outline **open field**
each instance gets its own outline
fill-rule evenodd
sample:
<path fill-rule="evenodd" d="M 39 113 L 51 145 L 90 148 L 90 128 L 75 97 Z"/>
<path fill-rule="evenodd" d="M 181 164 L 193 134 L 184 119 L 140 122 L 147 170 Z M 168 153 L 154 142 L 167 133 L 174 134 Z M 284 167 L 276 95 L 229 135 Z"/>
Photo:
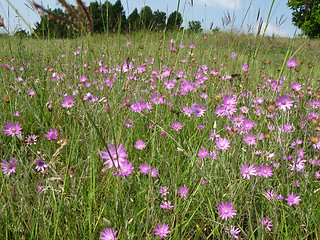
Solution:
<path fill-rule="evenodd" d="M 42 40 L 13 37 L 0 39 L 0 157 L 1 164 L 0 195 L 0 239 L 140 239 L 259 239 L 320 239 L 320 158 L 320 115 L 319 66 L 320 44 L 317 40 L 258 37 L 225 33 L 208 35 L 179 32 L 166 34 L 142 32 L 130 35 L 97 35 L 69 40 Z"/>

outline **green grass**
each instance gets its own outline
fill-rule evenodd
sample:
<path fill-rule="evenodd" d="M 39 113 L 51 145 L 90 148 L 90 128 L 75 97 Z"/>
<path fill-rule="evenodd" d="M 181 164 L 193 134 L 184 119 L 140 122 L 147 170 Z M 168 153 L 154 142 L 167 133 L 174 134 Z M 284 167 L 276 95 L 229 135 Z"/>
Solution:
<path fill-rule="evenodd" d="M 22 140 L 0 133 L 1 146 L 0 151 L 1 160 L 17 159 L 16 172 L 9 176 L 2 173 L 0 183 L 0 239 L 97 239 L 106 227 L 118 230 L 118 239 L 159 239 L 154 233 L 154 229 L 159 222 L 169 224 L 169 239 L 229 239 L 224 229 L 233 225 L 242 230 L 238 237 L 245 239 L 318 239 L 320 210 L 319 203 L 319 180 L 314 177 L 319 168 L 308 163 L 309 159 L 318 155 L 308 139 L 310 135 L 316 134 L 316 128 L 302 116 L 314 111 L 306 102 L 317 98 L 319 71 L 319 41 L 303 39 L 288 39 L 264 36 L 256 58 L 254 54 L 260 39 L 252 36 L 227 33 L 218 33 L 205 39 L 202 34 L 174 33 L 161 34 L 144 32 L 130 35 L 98 35 L 70 40 L 39 40 L 23 38 L 0 38 L 1 65 L 5 63 L 15 67 L 14 71 L 0 66 L 0 115 L 2 130 L 8 121 L 22 123 Z M 258 146 L 248 146 L 242 141 L 243 135 L 237 134 L 233 137 L 227 135 L 226 125 L 233 125 L 226 117 L 218 117 L 215 113 L 216 107 L 221 104 L 227 90 L 239 96 L 237 107 L 246 106 L 251 110 L 245 116 L 256 123 L 252 133 L 269 133 L 270 139 L 261 140 Z M 162 80 L 156 78 L 152 71 L 157 68 L 161 73 L 170 67 L 171 76 L 165 79 L 172 81 L 180 70 L 184 69 L 185 79 L 193 83 L 196 79 L 194 73 L 203 65 L 216 69 L 221 73 L 217 76 L 202 74 L 209 77 L 205 82 L 206 87 L 182 96 L 171 94 L 179 88 L 182 79 L 178 79 L 174 89 L 166 90 Z M 110 142 L 126 146 L 127 158 L 136 169 L 126 178 L 115 176 L 110 168 L 102 172 L 104 159 L 100 159 L 100 150 L 105 152 Z M 306 161 L 303 174 L 288 170 L 288 161 L 282 160 L 283 154 L 297 155 L 289 144 L 297 138 L 301 139 Z M 240 164 L 271 165 L 271 161 L 280 162 L 272 177 L 252 176 L 250 180 L 243 179 L 239 172 Z M 277 99 L 280 94 L 290 94 L 296 101 L 297 107 L 285 112 L 279 109 L 274 119 L 266 117 L 266 102 Z M 161 93 L 165 100 L 172 103 L 171 107 L 165 104 L 154 105 L 152 110 L 139 113 L 130 111 L 130 105 L 142 99 L 149 101 L 153 92 Z M 268 200 L 262 192 L 271 189 L 285 197 L 292 191 L 301 197 L 299 205 L 288 206 L 285 200 Z M 213 129 L 222 136 L 230 139 L 232 147 L 225 151 L 217 150 L 214 142 L 209 140 L 209 132 Z M 276 80 L 281 69 L 286 78 L 280 93 L 261 90 L 267 79 Z M 203 117 L 185 116 L 181 107 L 194 103 L 208 107 Z M 224 220 L 219 217 L 217 206 L 224 201 L 231 202 L 236 210 L 236 216 Z M 170 194 L 166 196 L 174 207 L 170 211 L 159 208 L 163 199 L 158 192 L 160 186 L 168 186 Z M 159 170 L 159 174 L 156 178 L 139 173 L 139 166 L 144 162 Z M 197 155 L 202 146 L 220 153 L 217 159 L 200 159 Z M 76 90 L 75 105 L 67 110 L 60 105 L 64 94 L 71 95 Z M 257 116 L 251 106 L 252 100 L 259 97 L 266 99 L 261 108 L 265 113 Z M 47 173 L 43 174 L 35 170 L 35 160 L 41 157 L 48 164 Z M 283 63 L 287 55 L 298 60 L 299 64 L 292 73 Z M 291 91 L 290 82 L 305 83 L 300 93 L 306 95 L 301 99 Z M 272 231 L 263 229 L 258 219 L 267 216 L 273 220 Z M 43 136 L 50 128 L 58 129 L 59 139 L 49 141 Z M 126 73 L 115 69 L 125 61 L 134 63 L 134 69 Z M 297 129 L 292 133 L 280 133 L 277 129 L 289 122 Z M 182 42 L 186 47 L 171 54 L 169 49 L 171 37 L 175 39 L 176 50 Z M 26 146 L 25 137 L 33 134 L 38 136 L 37 145 Z M 182 185 L 190 188 L 187 198 L 181 198 L 177 191 Z M 88 91 L 99 99 L 95 103 L 81 100 Z M 172 131 L 171 125 L 173 121 L 180 121 L 184 127 L 178 132 Z M 135 148 L 134 144 L 139 138 L 148 144 L 142 151 Z M 242 80 L 222 80 L 226 74 L 240 74 Z M 80 82 L 76 76 L 86 76 L 91 86 L 79 86 Z M 103 82 L 108 78 L 113 78 L 115 72 L 117 77 L 111 89 Z M 145 73 L 132 73 L 138 66 L 146 63 Z M 99 63 L 101 59 L 106 69 L 112 69 L 112 73 L 101 73 Z M 59 80 L 51 81 L 53 72 L 67 75 Z M 247 73 L 241 70 L 242 64 L 252 62 Z M 124 125 L 128 118 L 135 123 L 129 129 Z M 264 157 L 266 151 L 276 155 L 271 160 Z M 253 91 L 248 98 L 240 97 L 242 92 Z M 266 126 L 272 122 L 276 130 L 270 132 Z M 38 193 L 37 182 L 42 184 L 43 194 Z M 130 98 L 129 104 L 120 108 L 125 98 Z M 293 187 L 293 180 L 300 180 L 300 187 Z M 199 96 L 203 91 L 209 96 L 206 100 Z M 308 122 L 305 128 L 299 128 L 301 121 Z M 255 150 L 261 150 L 262 156 L 254 155 Z M 29 88 L 36 92 L 33 96 L 28 95 Z M 311 94 L 306 89 L 307 85 L 313 86 Z M 198 127 L 201 123 L 206 125 L 202 132 Z M 20 111 L 20 117 L 13 116 L 14 111 Z M 232 52 L 238 53 L 236 58 L 230 58 Z M 133 42 L 131 46 L 126 46 L 127 39 Z M 79 48 L 82 54 L 72 55 Z M 191 43 L 195 43 L 195 49 L 188 48 Z M 166 138 L 161 135 L 162 131 L 168 132 Z M 131 73 L 136 79 L 127 79 Z M 19 66 L 24 66 L 24 71 L 19 71 Z M 193 57 L 189 56 L 188 51 L 193 51 Z M 53 110 L 48 112 L 49 102 Z M 15 81 L 20 76 L 24 81 Z M 315 66 L 309 69 L 309 63 Z M 206 184 L 200 184 L 206 178 Z"/>

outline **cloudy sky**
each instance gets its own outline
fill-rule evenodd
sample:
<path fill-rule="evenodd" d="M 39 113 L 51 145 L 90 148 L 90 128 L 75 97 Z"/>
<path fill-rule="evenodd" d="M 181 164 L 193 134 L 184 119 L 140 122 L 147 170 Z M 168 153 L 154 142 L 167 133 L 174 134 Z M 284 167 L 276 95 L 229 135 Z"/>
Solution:
<path fill-rule="evenodd" d="M 242 32 L 255 32 L 259 23 L 257 16 L 260 8 L 260 16 L 263 20 L 264 26 L 273 0 L 185 0 L 180 0 L 179 10 L 183 15 L 183 19 L 187 22 L 193 20 L 201 21 L 203 29 L 208 29 L 213 22 L 213 27 L 218 27 L 222 29 L 227 29 L 223 25 L 222 18 L 227 15 L 235 17 L 234 28 L 239 29 L 241 26 Z M 39 14 L 28 8 L 28 1 L 24 0 L 1 0 L 0 5 L 0 15 L 5 18 L 5 25 L 9 27 L 10 31 L 14 31 L 20 24 L 23 29 L 28 29 L 24 22 L 19 18 L 14 9 L 9 6 L 8 1 L 13 5 L 28 23 L 33 27 L 36 22 L 40 20 Z M 293 37 L 295 33 L 301 33 L 291 23 L 291 11 L 286 5 L 287 0 L 275 0 L 272 9 L 270 21 L 267 30 L 268 35 L 274 34 L 280 36 Z M 127 15 L 131 13 L 134 8 L 140 10 L 143 6 L 147 5 L 151 7 L 153 11 L 158 10 L 170 13 L 177 9 L 178 4 L 178 0 L 121 0 Z M 62 6 L 55 0 L 35 0 L 35 2 L 40 3 L 53 9 Z M 287 19 L 280 27 L 279 25 L 279 19 Z M 67 2 L 76 5 L 74 0 L 67 0 Z M 85 0 L 86 5 L 90 3 L 90 0 Z M 116 0 L 109 0 L 113 4 Z M 106 0 L 101 0 L 102 4 Z M 226 27 L 230 28 L 231 24 Z M 194 3 L 192 7 L 191 1 Z"/>

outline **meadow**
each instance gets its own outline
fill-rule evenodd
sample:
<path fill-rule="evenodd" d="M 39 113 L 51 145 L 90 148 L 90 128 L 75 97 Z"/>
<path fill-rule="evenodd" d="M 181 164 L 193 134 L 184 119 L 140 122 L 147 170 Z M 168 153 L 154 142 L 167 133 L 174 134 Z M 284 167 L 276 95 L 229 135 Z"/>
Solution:
<path fill-rule="evenodd" d="M 320 158 L 320 140 L 319 41 L 302 38 L 259 37 L 228 32 L 219 32 L 215 34 L 181 32 L 160 33 L 139 32 L 128 35 L 100 35 L 61 40 L 46 40 L 12 37 L 0 37 L 0 144 L 1 177 L 0 184 L 0 239 L 241 239 L 320 239 Z"/>

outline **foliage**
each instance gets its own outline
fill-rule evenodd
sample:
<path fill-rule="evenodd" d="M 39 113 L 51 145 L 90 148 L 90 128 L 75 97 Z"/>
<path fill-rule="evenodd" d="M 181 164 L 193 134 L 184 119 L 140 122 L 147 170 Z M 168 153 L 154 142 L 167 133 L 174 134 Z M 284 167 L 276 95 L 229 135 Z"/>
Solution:
<path fill-rule="evenodd" d="M 192 31 L 193 32 L 202 32 L 203 30 L 201 26 L 201 22 L 199 21 L 189 21 L 188 24 L 188 30 Z"/>
<path fill-rule="evenodd" d="M 1 69 L 0 74 L 0 154 L 1 158 L 0 239 L 99 239 L 106 227 L 117 230 L 117 239 L 160 239 L 154 232 L 162 223 L 170 239 L 230 239 L 232 224 L 240 239 L 320 239 L 319 223 L 320 209 L 318 192 L 320 183 L 319 144 L 316 149 L 308 137 L 319 140 L 319 51 L 319 40 L 296 39 L 290 46 L 287 38 L 264 38 L 255 63 L 246 71 L 242 70 L 256 44 L 255 37 L 223 33 L 205 34 L 168 32 L 165 40 L 162 33 L 144 31 L 130 35 L 115 34 L 86 36 L 73 39 L 52 39 L 44 40 L 14 37 L 0 40 Z M 110 143 L 124 146 L 128 162 L 132 162 L 133 172 L 126 177 L 119 176 L 117 167 L 108 167 L 101 156 Z M 279 66 L 287 60 L 286 52 L 279 52 L 280 48 L 289 49 L 299 63 L 295 68 L 281 67 L 284 77 L 279 78 Z M 293 104 L 286 112 L 274 106 L 279 95 L 288 94 Z M 21 123 L 21 135 L 8 136 L 4 130 L 9 121 Z M 222 203 L 233 208 L 235 215 L 225 220 L 220 213 Z M 226 150 L 217 149 L 216 144 L 220 137 L 230 139 L 230 148 Z M 240 170 L 245 163 L 254 167 L 250 179 L 244 178 Z M 160 171 L 156 177 L 142 172 L 144 162 Z M 15 171 L 8 176 L 4 161 L 16 158 Z M 289 205 L 285 199 L 292 192 L 301 198 L 299 204 Z M 74 105 L 68 109 L 62 106 L 66 94 L 73 97 Z M 231 116 L 218 116 L 229 110 L 219 111 L 223 105 L 238 110 Z M 274 171 L 272 176 L 264 177 L 260 167 L 267 165 Z M 49 140 L 47 136 L 50 129 L 57 129 L 57 138 Z M 40 157 L 48 166 L 42 171 L 36 168 Z M 270 230 L 260 222 L 262 218 L 273 220 Z M 36 144 L 29 145 L 26 139 L 30 135 L 38 136 Z M 245 130 L 249 124 L 241 122 L 244 118 L 254 122 L 253 129 Z M 243 139 L 250 134 L 256 145 L 249 145 Z M 182 127 L 178 132 L 172 128 L 172 122 L 180 122 Z M 143 148 L 135 148 L 138 138 L 146 143 Z M 168 186 L 168 192 L 165 196 L 159 193 L 162 186 Z M 117 159 L 121 154 L 112 152 L 112 158 Z M 172 208 L 162 208 L 169 200 Z"/>
<path fill-rule="evenodd" d="M 137 9 L 136 7 L 128 17 L 128 22 L 129 26 L 128 26 L 130 30 L 135 31 L 139 30 L 140 28 L 140 16 Z"/>
<path fill-rule="evenodd" d="M 177 11 L 172 12 L 170 15 L 169 14 L 167 28 L 170 30 L 175 30 L 180 29 L 181 25 L 182 25 L 183 19 L 181 13 Z"/>
<path fill-rule="evenodd" d="M 307 36 L 311 38 L 316 38 L 320 37 L 320 0 L 290 0 L 286 3 L 293 12 L 292 15 L 292 21 L 294 25 L 301 29 L 303 33 Z"/>
<path fill-rule="evenodd" d="M 114 34 L 86 36 L 73 39 L 53 39 L 43 40 L 14 37 L 0 40 L 1 69 L 0 74 L 0 154 L 1 158 L 0 239 L 99 239 L 105 227 L 117 230 L 117 239 L 161 239 L 154 233 L 163 225 L 169 239 L 230 239 L 231 225 L 235 226 L 233 233 L 239 232 L 238 239 L 319 239 L 319 183 L 319 143 L 316 148 L 308 138 L 313 135 L 313 141 L 319 140 L 319 51 L 319 41 L 299 39 L 289 46 L 287 38 L 264 39 L 254 65 L 243 71 L 243 64 L 247 63 L 256 39 L 249 36 L 222 33 L 202 35 L 198 33 L 168 32 L 165 40 L 162 33 L 144 31 L 130 35 Z M 119 157 L 125 158 L 135 168 L 125 177 L 119 175 L 119 167 L 105 166 L 109 154 L 103 153 L 111 144 L 125 147 L 125 153 L 110 154 L 121 167 Z M 279 47 L 290 50 L 299 64 L 295 68 L 281 67 L 284 77 L 279 78 L 279 66 L 287 60 L 286 53 L 279 53 Z M 9 136 L 4 131 L 9 121 L 21 123 L 21 135 Z M 279 95 L 287 94 L 287 101 L 294 103 L 285 111 L 274 106 Z M 222 203 L 233 208 L 233 217 L 226 220 L 221 217 Z M 243 178 L 240 170 L 245 163 L 252 166 L 251 179 Z M 283 199 L 293 192 L 302 200 L 291 206 Z M 231 140 L 229 149 L 217 149 L 216 142 L 221 138 Z M 141 165 L 146 163 L 160 172 L 154 177 Z M 75 100 L 68 109 L 62 105 L 66 95 Z M 17 160 L 9 176 L 6 162 L 13 158 Z M 273 220 L 269 230 L 260 222 L 262 218 Z M 48 140 L 49 129 L 57 129 L 56 137 Z M 37 135 L 36 145 L 25 140 L 31 135 Z M 181 128 L 178 132 L 172 128 L 172 122 L 181 122 Z M 46 165 L 44 170 L 37 169 L 40 157 Z M 255 145 L 250 145 L 243 140 L 250 135 Z M 164 196 L 158 192 L 165 185 L 168 193 Z M 136 148 L 137 139 L 146 143 L 143 147 Z M 260 169 L 269 166 L 268 176 Z M 252 130 L 248 129 L 248 119 L 252 122 Z"/>
<path fill-rule="evenodd" d="M 40 22 L 36 22 L 33 35 L 37 34 L 38 36 L 50 38 L 72 38 L 79 35 L 72 27 L 69 27 L 62 23 L 58 22 L 53 19 L 49 19 L 46 15 L 42 16 Z M 52 11 L 52 12 L 64 18 L 69 18 L 69 15 L 64 12 L 61 8 L 57 8 L 53 10 Z"/>
<path fill-rule="evenodd" d="M 153 26 L 155 21 L 154 19 L 154 15 L 151 8 L 148 6 L 146 6 L 141 9 L 140 16 L 141 20 L 142 28 L 147 29 L 152 29 Z"/>
<path fill-rule="evenodd" d="M 93 23 L 93 33 L 114 32 L 123 32 L 121 33 L 143 30 L 161 31 L 164 30 L 166 26 L 166 13 L 159 10 L 154 11 L 148 6 L 144 6 L 139 13 L 138 9 L 136 7 L 127 18 L 122 4 L 120 0 L 118 0 L 113 4 L 108 1 L 103 3 L 96 1 L 89 3 L 88 10 Z M 64 24 L 60 22 L 56 23 L 55 19 L 48 19 L 48 15 L 43 14 L 39 23 L 37 21 L 34 31 L 38 36 L 50 38 L 65 38 L 78 36 L 82 33 L 76 31 L 73 27 L 68 27 Z M 183 21 L 181 13 L 176 11 L 171 13 L 168 19 L 168 24 L 167 29 L 172 30 L 180 28 Z M 70 15 L 61 9 L 56 7 L 52 12 L 66 19 L 70 19 Z"/>

